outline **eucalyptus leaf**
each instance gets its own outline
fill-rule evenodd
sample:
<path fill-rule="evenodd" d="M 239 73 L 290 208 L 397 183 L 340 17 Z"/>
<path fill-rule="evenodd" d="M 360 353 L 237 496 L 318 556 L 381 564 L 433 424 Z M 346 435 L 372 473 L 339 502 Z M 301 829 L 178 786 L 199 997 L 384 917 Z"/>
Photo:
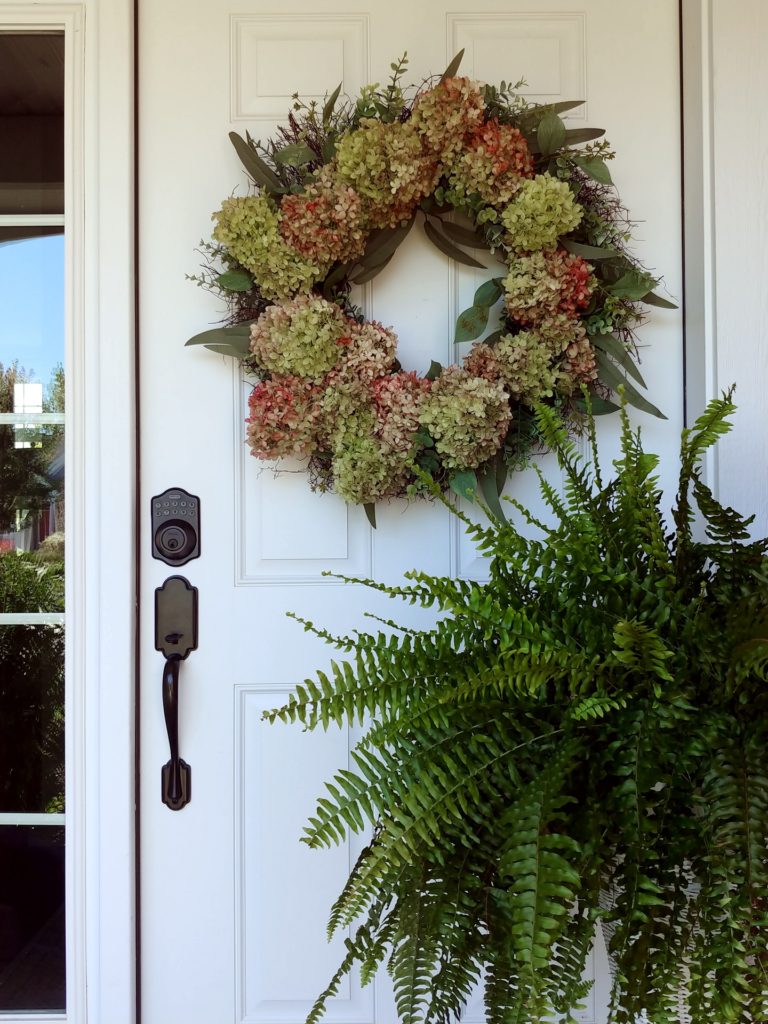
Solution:
<path fill-rule="evenodd" d="M 377 526 L 376 521 L 376 508 L 375 503 L 364 503 L 364 510 L 369 523 L 374 530 Z"/>
<path fill-rule="evenodd" d="M 662 420 L 667 418 L 661 411 L 638 392 L 607 354 L 598 349 L 596 353 L 596 360 L 600 370 L 600 379 L 614 391 L 618 393 L 622 392 L 627 403 Z"/>
<path fill-rule="evenodd" d="M 613 184 L 612 178 L 608 167 L 604 160 L 598 157 L 591 157 L 587 158 L 577 158 L 574 162 L 587 174 L 596 181 L 600 183 L 609 185 Z"/>
<path fill-rule="evenodd" d="M 488 250 L 490 246 L 484 236 L 479 231 L 448 221 L 442 221 L 442 229 L 446 236 L 456 243 L 469 247 Z"/>
<path fill-rule="evenodd" d="M 559 114 L 564 113 L 584 105 L 586 101 L 582 100 L 577 101 L 573 100 L 566 100 L 548 104 L 537 105 L 534 110 L 550 111 Z"/>
<path fill-rule="evenodd" d="M 677 309 L 678 307 L 675 303 L 653 292 L 648 292 L 642 298 L 643 302 L 649 305 L 667 309 Z"/>
<path fill-rule="evenodd" d="M 458 496 L 474 503 L 478 488 L 478 480 L 474 471 L 470 470 L 454 472 L 450 479 L 450 487 Z"/>
<path fill-rule="evenodd" d="M 339 84 L 327 100 L 323 108 L 322 115 L 322 120 L 324 125 L 328 125 L 329 123 L 342 88 L 343 83 L 339 83 Z"/>
<path fill-rule="evenodd" d="M 361 266 L 368 267 L 378 265 L 394 253 L 410 231 L 414 222 L 413 218 L 404 225 L 400 225 L 394 228 L 383 228 L 373 231 L 369 236 L 364 254 L 358 261 Z"/>
<path fill-rule="evenodd" d="M 623 341 L 612 335 L 597 335 L 590 339 L 594 347 L 610 355 L 628 374 L 634 378 L 641 387 L 648 388 L 640 371 Z"/>
<path fill-rule="evenodd" d="M 363 269 L 349 278 L 351 284 L 360 285 L 367 283 L 373 279 L 385 269 L 395 256 L 391 254 L 378 263 Z"/>
<path fill-rule="evenodd" d="M 560 244 L 569 252 L 590 261 L 616 258 L 621 255 L 614 249 L 590 245 L 566 238 L 560 238 Z"/>
<path fill-rule="evenodd" d="M 479 337 L 486 328 L 489 317 L 489 307 L 473 305 L 462 312 L 457 318 L 454 342 L 459 343 L 471 341 Z"/>
<path fill-rule="evenodd" d="M 229 270 L 218 275 L 217 282 L 221 287 L 229 291 L 236 292 L 245 292 L 250 290 L 254 284 L 254 280 L 251 274 L 244 270 Z"/>
<path fill-rule="evenodd" d="M 238 358 L 246 358 L 250 353 L 250 327 L 256 320 L 249 320 L 227 327 L 222 327 L 211 329 L 193 336 L 185 343 L 185 347 L 201 345 L 215 350 L 225 348 L 232 349 Z"/>
<path fill-rule="evenodd" d="M 476 306 L 484 306 L 489 307 L 493 306 L 504 293 L 502 278 L 493 278 L 485 282 L 477 289 L 472 303 Z"/>
<path fill-rule="evenodd" d="M 425 375 L 425 379 L 433 381 L 437 379 L 441 374 L 443 370 L 442 364 L 432 359 L 429 369 Z"/>
<path fill-rule="evenodd" d="M 640 300 L 649 293 L 656 282 L 651 276 L 641 271 L 631 270 L 624 274 L 615 282 L 609 285 L 607 289 L 614 296 L 631 300 Z"/>
<path fill-rule="evenodd" d="M 450 258 L 464 265 L 479 269 L 486 270 L 486 266 L 471 257 L 456 246 L 447 238 L 441 232 L 436 229 L 430 221 L 426 220 L 424 224 L 424 229 L 425 233 L 431 242 L 446 255 Z"/>
<path fill-rule="evenodd" d="M 590 392 L 589 398 L 591 411 L 594 416 L 598 416 L 611 414 L 619 410 L 620 406 L 613 402 L 604 398 L 595 392 Z M 573 403 L 579 411 L 586 414 L 587 408 L 585 401 L 582 399 L 578 399 Z"/>
<path fill-rule="evenodd" d="M 581 144 L 601 138 L 605 135 L 605 129 L 589 128 L 582 128 L 580 129 L 570 129 L 566 130 L 565 139 L 565 145 L 569 146 Z"/>
<path fill-rule="evenodd" d="M 447 79 L 454 77 L 459 68 L 465 52 L 463 47 L 453 58 L 443 73 L 440 79 L 441 83 Z"/>
<path fill-rule="evenodd" d="M 254 149 L 237 132 L 230 132 L 229 137 L 245 169 L 257 184 L 261 185 L 268 191 L 275 193 L 283 193 L 285 189 L 282 183 L 275 173 L 259 156 Z"/>
<path fill-rule="evenodd" d="M 298 168 L 317 160 L 317 156 L 311 148 L 304 144 L 297 143 L 288 145 L 274 153 L 274 160 L 282 165 Z"/>
<path fill-rule="evenodd" d="M 555 153 L 563 147 L 567 134 L 565 125 L 560 117 L 554 111 L 544 115 L 538 125 L 536 135 L 540 152 L 545 156 L 549 156 Z"/>
<path fill-rule="evenodd" d="M 500 496 L 503 489 L 506 473 L 505 471 L 501 480 L 501 487 L 498 486 L 500 478 L 498 460 L 496 456 L 477 471 L 480 490 L 486 505 L 493 517 L 502 522 L 507 520 L 501 503 Z M 506 471 L 506 465 L 503 459 L 503 455 L 500 451 L 498 455 L 502 456 L 500 461 Z"/>

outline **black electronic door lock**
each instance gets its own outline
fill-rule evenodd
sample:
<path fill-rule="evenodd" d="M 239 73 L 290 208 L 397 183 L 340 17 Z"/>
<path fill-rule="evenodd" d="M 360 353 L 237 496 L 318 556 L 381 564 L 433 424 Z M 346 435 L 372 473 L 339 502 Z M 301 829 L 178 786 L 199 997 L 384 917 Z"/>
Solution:
<path fill-rule="evenodd" d="M 152 556 L 172 566 L 181 566 L 200 555 L 200 499 L 180 488 L 171 488 L 151 499 L 152 525 Z"/>

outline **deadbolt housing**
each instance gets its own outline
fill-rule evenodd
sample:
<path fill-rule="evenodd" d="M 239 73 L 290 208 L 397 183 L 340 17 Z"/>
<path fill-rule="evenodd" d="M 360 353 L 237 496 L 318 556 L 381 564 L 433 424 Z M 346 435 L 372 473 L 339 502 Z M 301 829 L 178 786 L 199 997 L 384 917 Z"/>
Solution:
<path fill-rule="evenodd" d="M 180 488 L 171 488 L 151 499 L 152 543 L 152 556 L 171 566 L 181 566 L 200 555 L 200 502 L 198 497 Z"/>

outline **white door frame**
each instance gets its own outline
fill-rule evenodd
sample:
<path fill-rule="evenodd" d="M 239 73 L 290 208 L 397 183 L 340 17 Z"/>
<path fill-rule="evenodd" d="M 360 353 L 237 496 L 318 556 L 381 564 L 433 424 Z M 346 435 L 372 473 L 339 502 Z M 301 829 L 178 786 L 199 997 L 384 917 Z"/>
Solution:
<path fill-rule="evenodd" d="M 68 144 L 72 235 L 69 258 L 72 286 L 69 413 L 67 466 L 77 485 L 73 492 L 73 552 L 68 567 L 68 608 L 76 610 L 68 641 L 70 689 L 67 708 L 68 806 L 68 1021 L 77 1024 L 132 1024 L 136 1019 L 136 815 L 135 811 L 136 565 L 135 258 L 134 70 L 135 0 L 86 0 L 82 2 L 12 3 L 0 0 L 0 20 L 69 25 L 73 45 L 70 49 L 73 105 Z M 680 0 L 683 31 L 687 412 L 694 416 L 718 389 L 716 349 L 713 171 L 711 0 Z M 711 483 L 717 488 L 716 463 L 711 464 Z M 625 0 L 631 15 L 636 5 Z"/>

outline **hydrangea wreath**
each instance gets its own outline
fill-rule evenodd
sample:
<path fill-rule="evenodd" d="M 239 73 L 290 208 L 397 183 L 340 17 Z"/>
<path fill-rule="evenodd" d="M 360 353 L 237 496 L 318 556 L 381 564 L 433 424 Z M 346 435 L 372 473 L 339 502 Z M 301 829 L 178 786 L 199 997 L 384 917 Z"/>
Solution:
<path fill-rule="evenodd" d="M 593 412 L 613 411 L 609 395 L 621 385 L 626 401 L 656 415 L 662 415 L 634 386 L 646 387 L 636 365 L 633 329 L 642 321 L 641 302 L 673 307 L 652 291 L 659 282 L 627 252 L 630 223 L 614 189 L 606 161 L 614 156 L 597 128 L 568 129 L 560 116 L 580 102 L 534 105 L 519 96 L 519 85 L 486 86 L 457 75 L 461 53 L 442 74 L 406 91 L 401 85 L 408 58 L 393 63 L 390 84 L 365 86 L 356 101 L 343 98 L 338 87 L 322 106 L 295 101 L 287 122 L 267 144 L 229 134 L 254 186 L 249 195 L 227 198 L 215 214 L 214 243 L 201 243 L 206 264 L 194 281 L 224 296 L 230 307 L 226 325 L 189 340 L 239 358 L 258 379 L 250 395 L 247 442 L 257 459 L 275 460 L 288 456 L 308 460 L 312 488 L 335 491 L 348 502 L 364 504 L 373 523 L 373 506 L 379 499 L 419 493 L 424 472 L 470 499 L 479 489 L 494 510 L 509 467 L 520 466 L 537 443 L 532 408 L 542 402 L 558 406 L 577 427 L 588 390 Z M 391 328 L 367 319 L 353 301 L 352 287 L 370 281 L 388 265 L 418 216 L 429 240 L 448 257 L 470 267 L 488 269 L 467 250 L 486 250 L 503 268 L 476 291 L 473 305 L 458 317 L 455 341 L 475 341 L 461 366 L 432 364 L 425 376 L 404 369 L 397 360 L 397 339 Z M 484 338 L 492 308 L 501 325 Z"/>

